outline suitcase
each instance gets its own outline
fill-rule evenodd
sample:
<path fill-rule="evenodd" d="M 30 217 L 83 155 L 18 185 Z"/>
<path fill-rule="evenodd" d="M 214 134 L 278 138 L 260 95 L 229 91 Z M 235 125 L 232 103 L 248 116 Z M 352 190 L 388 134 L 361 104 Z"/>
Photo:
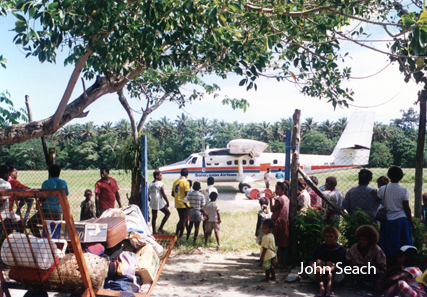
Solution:
<path fill-rule="evenodd" d="M 105 247 L 108 248 L 114 247 L 116 245 L 126 238 L 128 234 L 127 231 L 126 222 L 124 217 L 111 217 L 107 218 L 92 219 L 84 221 L 83 222 L 93 223 L 108 224 L 107 235 L 107 239 L 105 243 Z"/>

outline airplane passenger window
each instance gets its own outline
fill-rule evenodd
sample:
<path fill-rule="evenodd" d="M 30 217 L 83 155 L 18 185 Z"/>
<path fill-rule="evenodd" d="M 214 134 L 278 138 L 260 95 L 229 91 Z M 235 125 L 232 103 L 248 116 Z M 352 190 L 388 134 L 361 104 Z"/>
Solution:
<path fill-rule="evenodd" d="M 194 157 L 191 162 L 192 164 L 196 164 L 197 160 L 197 157 Z"/>
<path fill-rule="evenodd" d="M 213 165 L 211 163 L 207 163 L 208 167 L 209 166 Z"/>
<path fill-rule="evenodd" d="M 235 160 L 234 163 L 236 165 L 238 165 L 238 160 Z"/>
<path fill-rule="evenodd" d="M 249 164 L 251 165 L 254 165 L 254 160 L 249 160 Z"/>
<path fill-rule="evenodd" d="M 245 160 L 243 160 L 242 164 L 243 162 L 243 165 L 246 165 L 247 161 Z"/>
<path fill-rule="evenodd" d="M 278 164 L 278 160 L 273 160 L 273 164 Z"/>
<path fill-rule="evenodd" d="M 227 161 L 227 165 L 232 165 L 232 161 Z"/>
<path fill-rule="evenodd" d="M 218 166 L 220 164 L 218 163 L 214 163 L 215 166 Z"/>

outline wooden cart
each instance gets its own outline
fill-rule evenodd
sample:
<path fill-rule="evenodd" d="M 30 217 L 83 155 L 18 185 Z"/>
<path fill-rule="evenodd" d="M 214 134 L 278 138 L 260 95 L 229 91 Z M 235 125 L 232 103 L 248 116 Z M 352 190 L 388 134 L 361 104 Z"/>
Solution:
<path fill-rule="evenodd" d="M 1 262 L 11 265 L 11 270 L 7 269 L 7 265 L 2 265 L 0 277 L 1 285 L 0 296 L 3 296 L 3 292 L 10 297 L 9 288 L 43 291 L 48 291 L 68 293 L 80 293 L 84 296 L 118 296 L 124 292 L 101 289 L 94 289 L 89 275 L 89 271 L 84 256 L 67 197 L 64 190 L 34 190 L 0 190 L 0 224 L 0 229 L 6 237 L 3 242 L 9 247 Z M 62 213 L 70 239 L 71 247 L 78 265 L 79 276 L 74 279 L 79 285 L 73 287 L 73 291 L 64 291 L 62 284 L 64 280 L 58 268 L 56 241 L 50 237 L 49 232 L 43 232 L 44 239 L 38 240 L 30 234 L 47 230 L 46 220 L 58 220 L 58 214 L 57 209 L 60 204 Z M 132 293 L 136 296 L 150 296 L 153 289 L 176 241 L 176 236 L 155 235 L 157 242 L 163 246 L 164 250 L 156 276 L 152 284 L 142 286 L 140 293 Z M 26 222 L 26 226 L 22 224 L 24 217 L 21 213 L 15 215 L 7 209 L 9 203 L 15 205 L 14 209 L 19 205 L 19 201 L 33 201 L 35 207 L 28 203 L 31 208 L 30 219 L 37 216 L 39 220 L 31 219 Z M 59 283 L 52 284 L 44 273 L 50 264 L 50 269 L 59 275 Z M 43 254 L 44 261 L 40 261 L 40 254 Z M 59 205 L 54 203 L 59 200 Z"/>

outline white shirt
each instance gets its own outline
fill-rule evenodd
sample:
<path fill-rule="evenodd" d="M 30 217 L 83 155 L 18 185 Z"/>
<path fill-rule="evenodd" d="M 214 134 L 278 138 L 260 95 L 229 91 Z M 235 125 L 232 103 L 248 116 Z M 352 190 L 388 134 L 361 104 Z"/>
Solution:
<path fill-rule="evenodd" d="M 208 221 L 211 222 L 217 222 L 218 220 L 217 210 L 218 212 L 219 210 L 216 203 L 217 202 L 210 202 L 206 204 L 202 208 L 208 216 Z"/>
<path fill-rule="evenodd" d="M 150 197 L 150 207 L 155 210 L 159 210 L 166 206 L 166 203 L 161 194 L 161 188 L 163 187 L 164 183 L 161 181 L 155 181 L 157 182 L 153 182 L 150 184 L 148 189 Z"/>
<path fill-rule="evenodd" d="M 0 208 L 1 212 L 1 216 L 3 220 L 7 219 L 11 219 L 14 222 L 20 221 L 20 219 L 18 215 L 14 215 L 16 214 L 13 212 L 9 212 L 9 197 L 4 197 L 3 204 Z M 10 183 L 0 178 L 0 189 L 12 189 Z"/>
<path fill-rule="evenodd" d="M 407 189 L 401 186 L 397 183 L 391 183 L 381 187 L 378 191 L 378 196 L 381 200 L 387 211 L 387 220 L 395 220 L 406 216 L 403 207 L 403 201 L 409 201 L 409 193 Z"/>
<path fill-rule="evenodd" d="M 209 197 L 210 193 L 215 192 L 218 194 L 219 194 L 218 191 L 214 185 L 209 185 L 207 188 L 202 191 L 201 191 L 205 196 L 206 202 L 209 202 L 210 201 Z"/>
<path fill-rule="evenodd" d="M 264 181 L 266 182 L 270 182 L 272 178 L 269 172 L 266 172 L 264 175 Z"/>

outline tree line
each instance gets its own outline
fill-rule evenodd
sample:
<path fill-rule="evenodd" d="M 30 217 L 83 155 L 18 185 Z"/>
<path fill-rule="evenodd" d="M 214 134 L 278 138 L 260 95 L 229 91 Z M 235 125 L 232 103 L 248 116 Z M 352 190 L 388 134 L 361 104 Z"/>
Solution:
<path fill-rule="evenodd" d="M 183 160 L 191 154 L 202 150 L 202 139 L 205 138 L 205 143 L 211 148 L 224 148 L 230 140 L 241 138 L 259 140 L 269 144 L 268 150 L 275 152 L 285 152 L 285 145 L 286 129 L 292 129 L 292 118 L 283 118 L 276 122 L 266 122 L 242 124 L 235 121 L 231 123 L 215 119 L 211 120 L 206 118 L 194 119 L 183 113 L 173 120 L 166 117 L 148 122 L 141 133 L 148 136 L 148 150 L 149 168 L 153 169 L 168 164 Z M 66 169 L 82 170 L 99 168 L 104 165 L 114 169 L 121 169 L 125 167 L 120 162 L 120 157 L 127 154 L 129 148 L 127 144 L 132 142 L 132 130 L 129 121 L 123 119 L 117 123 L 107 122 L 99 126 L 90 121 L 84 124 L 71 124 L 62 128 L 55 133 L 46 137 L 47 145 L 56 149 L 56 163 Z M 419 115 L 412 107 L 406 111 L 402 110 L 402 118 L 392 119 L 388 125 L 376 121 L 374 126 L 371 151 L 369 163 L 369 167 L 387 167 L 394 165 L 405 167 L 414 167 L 417 142 L 417 126 Z M 302 140 L 301 145 L 301 154 L 331 154 L 347 123 L 347 118 L 343 117 L 335 122 L 328 120 L 319 123 L 313 118 L 305 118 L 301 125 Z M 45 160 L 41 143 L 38 139 L 33 139 L 26 142 L 0 147 L 0 164 L 12 160 L 22 170 L 41 170 L 46 169 Z"/>

